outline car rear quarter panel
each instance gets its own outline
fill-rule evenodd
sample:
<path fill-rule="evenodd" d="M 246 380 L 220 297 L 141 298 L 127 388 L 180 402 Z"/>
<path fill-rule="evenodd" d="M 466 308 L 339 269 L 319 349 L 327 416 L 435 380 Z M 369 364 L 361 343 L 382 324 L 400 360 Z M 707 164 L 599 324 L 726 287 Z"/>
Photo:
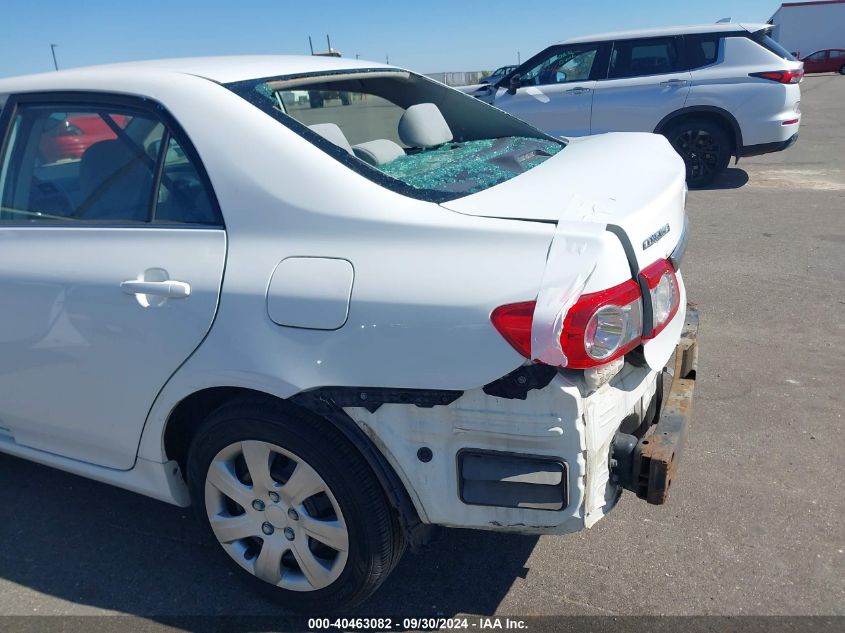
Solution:
<path fill-rule="evenodd" d="M 187 86 L 158 97 L 186 129 L 206 166 L 226 221 L 229 249 L 218 316 L 206 340 L 164 388 L 151 412 L 139 455 L 162 460 L 161 434 L 170 410 L 186 395 L 211 386 L 241 386 L 284 397 L 323 385 L 460 390 L 479 387 L 515 369 L 525 361 L 493 328 L 488 316 L 497 305 L 536 298 L 554 228 L 553 224 L 462 216 L 432 203 L 404 197 L 364 178 L 229 91 L 208 82 L 186 78 Z M 349 261 L 355 271 L 348 320 L 335 331 L 278 326 L 267 314 L 267 288 L 278 262 L 290 257 L 340 258 Z"/>
<path fill-rule="evenodd" d="M 779 57 L 746 37 L 726 37 L 723 42 L 719 57 L 716 63 L 691 71 L 692 83 L 686 107 L 707 106 L 724 109 L 732 114 L 741 129 L 743 146 L 782 141 L 797 132 L 797 126 L 781 126 L 781 122 L 793 112 L 795 105 L 800 99 L 800 89 L 798 84 L 781 84 L 768 80 L 750 77 L 750 73 L 801 67 L 799 62 L 790 62 Z"/>

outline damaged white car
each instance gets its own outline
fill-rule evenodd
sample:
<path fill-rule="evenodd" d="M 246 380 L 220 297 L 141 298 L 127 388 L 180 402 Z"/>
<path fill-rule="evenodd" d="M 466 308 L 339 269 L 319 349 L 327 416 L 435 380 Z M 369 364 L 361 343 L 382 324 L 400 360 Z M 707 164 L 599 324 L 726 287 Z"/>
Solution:
<path fill-rule="evenodd" d="M 309 56 L 177 60 L 107 66 L 0 80 L 0 350 L 0 450 L 183 506 L 192 504 L 226 556 L 256 585 L 299 610 L 349 606 L 365 600 L 389 574 L 407 547 L 425 543 L 434 525 L 540 534 L 574 532 L 592 525 L 612 508 L 625 488 L 654 504 L 665 501 L 686 430 L 695 378 L 697 318 L 687 302 L 679 267 L 687 239 L 684 163 L 663 137 L 649 134 L 610 134 L 566 143 L 454 89 L 401 69 L 359 61 Z M 663 393 L 663 372 L 673 373 L 672 387 Z"/>

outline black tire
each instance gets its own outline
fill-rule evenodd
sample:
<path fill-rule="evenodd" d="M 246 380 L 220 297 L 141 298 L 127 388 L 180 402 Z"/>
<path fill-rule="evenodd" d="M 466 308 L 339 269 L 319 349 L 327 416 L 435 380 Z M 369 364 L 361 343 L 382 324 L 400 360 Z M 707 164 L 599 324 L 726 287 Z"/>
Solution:
<path fill-rule="evenodd" d="M 845 75 L 845 64 L 842 64 L 844 65 L 840 68 L 839 72 L 841 75 Z"/>
<path fill-rule="evenodd" d="M 685 162 L 687 173 L 687 183 L 690 188 L 699 188 L 711 184 L 728 166 L 732 152 L 733 144 L 727 131 L 717 123 L 701 119 L 687 119 L 670 125 L 662 132 Z"/>
<path fill-rule="evenodd" d="M 360 453 L 331 423 L 309 412 L 282 402 L 249 398 L 230 402 L 211 413 L 195 434 L 188 456 L 188 485 L 197 514 L 221 555 L 237 570 L 237 574 L 254 589 L 285 607 L 295 611 L 311 613 L 342 611 L 358 605 L 372 595 L 396 565 L 404 552 L 405 542 L 397 517 L 376 477 Z M 326 587 L 309 591 L 295 591 L 272 585 L 241 567 L 220 544 L 211 528 L 206 508 L 206 478 L 215 456 L 227 447 L 246 440 L 265 442 L 283 448 L 305 461 L 326 483 L 340 508 L 348 533 L 348 550 L 346 562 L 339 577 Z"/>

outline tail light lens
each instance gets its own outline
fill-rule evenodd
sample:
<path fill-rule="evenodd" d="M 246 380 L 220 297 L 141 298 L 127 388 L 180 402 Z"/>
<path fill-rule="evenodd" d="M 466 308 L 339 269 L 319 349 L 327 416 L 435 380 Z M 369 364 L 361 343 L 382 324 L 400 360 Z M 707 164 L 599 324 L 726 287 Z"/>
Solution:
<path fill-rule="evenodd" d="M 677 313 L 680 302 L 680 291 L 674 269 L 668 260 L 659 260 L 642 271 L 640 275 L 648 289 L 651 306 L 652 322 L 651 333 L 642 338 L 652 339 L 661 332 Z"/>
<path fill-rule="evenodd" d="M 535 301 L 526 302 L 504 305 L 497 308 L 491 314 L 491 322 L 497 330 L 519 353 L 527 358 L 531 358 L 531 334 Z"/>
<path fill-rule="evenodd" d="M 752 73 L 749 76 L 772 80 L 784 84 L 797 84 L 804 78 L 804 72 L 803 68 L 798 70 L 768 71 L 764 72 Z"/>
<path fill-rule="evenodd" d="M 640 273 L 642 286 L 632 279 L 604 291 L 582 295 L 565 316 L 560 341 L 562 350 L 567 360 L 566 367 L 578 369 L 586 369 L 606 364 L 628 353 L 644 340 L 656 337 L 677 314 L 680 302 L 680 290 L 674 269 L 669 261 L 664 259 L 649 266 Z M 531 330 L 536 302 L 530 301 L 501 306 L 492 312 L 491 321 L 500 334 L 524 357 L 531 359 Z M 651 328 L 648 336 L 643 336 L 643 294 L 647 289 L 651 310 Z"/>
<path fill-rule="evenodd" d="M 564 321 L 563 330 L 561 337 L 561 347 L 567 359 L 567 367 L 576 368 L 589 368 L 604 364 L 625 354 L 639 344 L 642 330 L 642 307 L 640 290 L 636 282 L 631 280 L 608 290 L 582 295 L 569 311 Z"/>

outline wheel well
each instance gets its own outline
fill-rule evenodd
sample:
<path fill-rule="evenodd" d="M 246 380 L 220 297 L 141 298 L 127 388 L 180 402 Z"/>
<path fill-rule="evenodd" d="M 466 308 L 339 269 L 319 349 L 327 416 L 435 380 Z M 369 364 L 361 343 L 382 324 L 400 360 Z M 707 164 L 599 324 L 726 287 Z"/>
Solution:
<path fill-rule="evenodd" d="M 284 403 L 288 407 L 304 409 L 329 421 L 356 447 L 373 470 L 390 502 L 397 512 L 410 547 L 415 549 L 423 545 L 434 536 L 431 526 L 422 524 L 408 492 L 393 468 L 372 441 L 340 407 L 330 415 L 325 415 L 322 411 L 259 391 L 237 387 L 216 387 L 202 390 L 187 396 L 172 410 L 165 427 L 163 443 L 166 457 L 178 463 L 182 473 L 187 473 L 187 459 L 191 443 L 198 428 L 213 411 L 225 403 L 237 398 L 272 399 Z"/>
<path fill-rule="evenodd" d="M 193 393 L 181 401 L 171 412 L 166 423 L 164 434 L 164 448 L 167 459 L 174 460 L 179 464 L 182 473 L 187 473 L 187 458 L 190 445 L 196 431 L 210 413 L 226 402 L 240 396 L 253 395 L 257 397 L 270 397 L 263 393 L 247 389 L 234 387 L 217 387 L 206 389 Z"/>
<path fill-rule="evenodd" d="M 670 115 L 658 124 L 655 133 L 662 134 L 668 127 L 691 120 L 702 120 L 710 122 L 720 126 L 728 135 L 733 146 L 733 155 L 737 156 L 741 147 L 741 134 L 737 124 L 730 119 L 728 115 L 717 110 L 709 110 L 705 109 L 701 110 L 693 110 L 683 111 Z"/>

